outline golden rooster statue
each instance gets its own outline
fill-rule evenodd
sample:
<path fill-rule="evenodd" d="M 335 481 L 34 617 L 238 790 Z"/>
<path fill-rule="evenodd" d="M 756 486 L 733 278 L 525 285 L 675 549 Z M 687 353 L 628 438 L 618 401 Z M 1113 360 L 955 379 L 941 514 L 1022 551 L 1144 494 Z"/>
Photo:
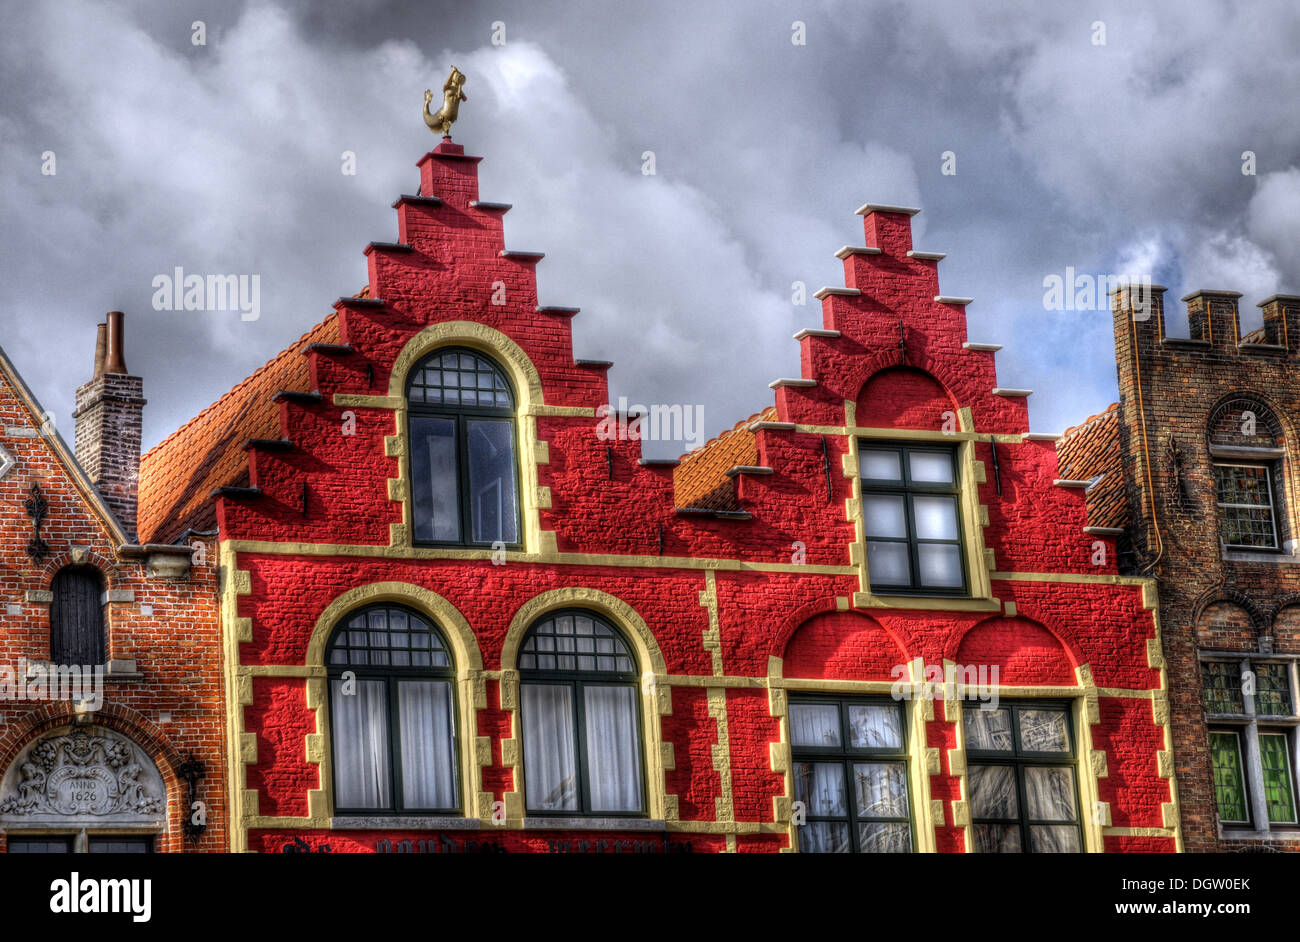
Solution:
<path fill-rule="evenodd" d="M 453 66 L 449 77 L 443 87 L 443 105 L 436 113 L 431 113 L 430 107 L 433 97 L 433 91 L 426 89 L 425 95 L 424 120 L 432 132 L 442 134 L 444 138 L 450 138 L 450 128 L 458 117 L 459 103 L 468 100 L 462 89 L 467 80 L 466 76 Z"/>

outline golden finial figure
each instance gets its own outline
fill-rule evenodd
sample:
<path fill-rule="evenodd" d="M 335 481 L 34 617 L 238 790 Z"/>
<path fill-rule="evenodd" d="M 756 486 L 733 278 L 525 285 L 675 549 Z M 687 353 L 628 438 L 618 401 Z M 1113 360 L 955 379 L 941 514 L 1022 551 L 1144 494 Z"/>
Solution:
<path fill-rule="evenodd" d="M 450 139 L 450 128 L 458 117 L 459 103 L 468 100 L 462 89 L 467 80 L 465 75 L 453 66 L 449 77 L 442 88 L 444 97 L 442 107 L 435 113 L 431 113 L 430 107 L 433 97 L 433 91 L 426 89 L 425 96 L 424 119 L 427 126 L 435 133 L 441 133 L 444 138 Z"/>

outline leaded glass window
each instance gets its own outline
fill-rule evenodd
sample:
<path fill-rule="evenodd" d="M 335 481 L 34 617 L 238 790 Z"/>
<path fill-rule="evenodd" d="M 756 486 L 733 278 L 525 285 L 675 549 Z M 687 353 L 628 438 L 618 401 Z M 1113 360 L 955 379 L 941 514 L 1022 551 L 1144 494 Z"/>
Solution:
<path fill-rule="evenodd" d="M 337 812 L 442 813 L 459 810 L 454 709 L 454 673 L 451 655 L 438 629 L 418 612 L 380 603 L 349 614 L 332 634 L 325 658 L 329 675 L 334 797 Z"/>
<path fill-rule="evenodd" d="M 1265 796 L 1270 824 L 1296 823 L 1296 809 L 1288 737 L 1285 733 L 1274 732 L 1259 734 L 1259 744 L 1264 777 Z"/>
<path fill-rule="evenodd" d="M 1245 713 L 1243 692 L 1239 663 L 1207 661 L 1202 663 L 1203 700 L 1207 714 L 1225 715 Z"/>
<path fill-rule="evenodd" d="M 1277 549 L 1279 545 L 1274 507 L 1273 482 L 1270 470 L 1267 466 L 1215 463 L 1214 470 L 1222 540 L 1226 547 L 1253 549 Z"/>
<path fill-rule="evenodd" d="M 866 440 L 858 446 L 864 532 L 867 545 L 867 563 L 872 591 L 953 595 L 966 593 L 966 571 L 962 544 L 959 493 L 955 451 L 949 447 L 929 445 L 912 446 Z"/>
<path fill-rule="evenodd" d="M 407 387 L 414 540 L 420 543 L 517 545 L 521 540 L 513 392 L 502 370 L 482 354 L 457 348 L 436 351 L 412 369 Z"/>
<path fill-rule="evenodd" d="M 1082 851 L 1082 837 L 1072 724 L 1068 705 L 1028 703 L 1006 704 L 996 709 L 971 708 L 963 710 L 967 755 L 967 798 L 970 804 L 975 852 L 1013 853 L 1065 853 Z"/>
<path fill-rule="evenodd" d="M 640 699 L 636 660 L 621 632 L 591 611 L 571 610 L 550 613 L 529 630 L 519 652 L 526 806 L 529 814 L 612 815 L 644 815 L 646 811 L 641 738 Z"/>
<path fill-rule="evenodd" d="M 800 697 L 789 701 L 789 721 L 794 769 L 795 801 L 802 803 L 803 823 L 798 828 L 799 849 L 803 852 L 826 853 L 903 853 L 912 851 L 912 838 L 903 703 L 890 700 Z"/>
<path fill-rule="evenodd" d="M 1255 712 L 1262 715 L 1279 716 L 1291 716 L 1294 712 L 1291 689 L 1289 664 L 1252 661 L 1252 669 L 1256 672 Z"/>
<path fill-rule="evenodd" d="M 1220 821 L 1226 824 L 1248 823 L 1247 794 L 1244 777 L 1240 737 L 1238 732 L 1210 732 L 1210 743 L 1215 794 Z"/>

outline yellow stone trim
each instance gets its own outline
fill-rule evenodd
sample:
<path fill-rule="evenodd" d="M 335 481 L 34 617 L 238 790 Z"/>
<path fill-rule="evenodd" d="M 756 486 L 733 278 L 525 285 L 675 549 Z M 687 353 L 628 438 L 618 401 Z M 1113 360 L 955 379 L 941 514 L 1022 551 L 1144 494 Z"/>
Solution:
<path fill-rule="evenodd" d="M 858 573 L 858 567 L 785 563 L 769 563 L 725 558 L 621 555 L 615 554 L 561 553 L 552 550 L 544 553 L 512 551 L 505 552 L 506 563 L 548 565 L 603 566 L 625 568 L 642 568 L 740 572 L 764 572 L 818 576 L 852 576 Z M 320 557 L 377 558 L 411 560 L 473 560 L 492 561 L 495 551 L 489 548 L 443 548 L 364 544 L 345 544 L 233 540 L 222 543 L 237 552 L 274 556 L 298 555 Z M 393 524 L 394 529 L 406 524 Z"/>
<path fill-rule="evenodd" d="M 710 687 L 706 689 L 708 714 L 715 720 L 718 742 L 711 747 L 712 768 L 719 773 L 720 787 L 720 794 L 714 798 L 716 820 L 735 823 L 734 804 L 730 755 L 730 745 L 726 689 Z"/>
<path fill-rule="evenodd" d="M 332 399 L 334 407 L 351 408 L 371 408 L 393 410 L 404 408 L 405 402 L 403 394 L 382 396 L 346 393 L 334 393 Z"/>
<path fill-rule="evenodd" d="M 501 658 L 501 709 L 510 715 L 512 738 L 520 737 L 518 654 L 525 634 L 536 621 L 552 611 L 568 608 L 589 609 L 602 615 L 618 626 L 636 653 L 642 680 L 640 687 L 644 736 L 644 755 L 646 759 L 647 807 L 650 818 L 667 819 L 667 800 L 661 716 L 672 714 L 671 685 L 665 682 L 667 677 L 666 662 L 653 633 L 638 612 L 621 599 L 596 589 L 583 587 L 567 587 L 547 591 L 525 602 L 514 615 L 503 642 Z M 508 814 L 514 817 L 513 807 L 521 814 L 526 807 L 520 750 L 515 748 L 513 763 L 504 763 L 512 769 L 513 790 L 505 793 Z"/>
<path fill-rule="evenodd" d="M 993 441 L 1004 444 L 1021 445 L 1023 441 L 1021 433 L 976 433 L 964 427 L 962 431 L 946 432 L 935 430 L 921 430 L 851 426 L 830 426 L 796 423 L 795 433 L 818 435 L 857 436 L 884 439 L 911 439 L 921 441 L 975 441 L 987 443 Z"/>
<path fill-rule="evenodd" d="M 328 828 L 333 806 L 333 790 L 327 679 L 324 655 L 330 634 L 347 613 L 365 604 L 382 601 L 398 602 L 421 612 L 439 626 L 452 651 L 456 670 L 461 777 L 460 788 L 467 817 L 473 817 L 481 785 L 481 751 L 486 741 L 467 732 L 477 729 L 477 710 L 487 705 L 481 655 L 476 637 L 464 617 L 447 600 L 419 586 L 398 581 L 361 585 L 334 598 L 318 617 L 309 640 L 304 665 L 242 665 L 230 632 L 226 634 L 226 675 L 241 704 L 251 703 L 253 678 L 303 678 L 306 707 L 315 713 L 316 732 L 304 736 L 305 761 L 318 765 L 321 788 L 308 790 L 308 818 L 265 818 L 257 812 L 257 790 L 245 788 L 244 766 L 256 763 L 256 736 L 243 732 L 243 709 L 228 710 L 228 727 L 240 746 L 239 754 L 232 757 L 232 850 L 247 850 L 247 832 L 249 828 L 284 826 L 274 822 L 291 822 L 297 827 Z M 221 546 L 232 562 L 235 554 L 229 542 Z M 232 593 L 238 589 L 238 582 L 232 579 Z"/>
<path fill-rule="evenodd" d="M 1108 836 L 1162 837 L 1176 837 L 1176 830 L 1171 828 L 1141 827 L 1117 827 L 1109 826 L 1103 829 L 1103 835 Z"/>
<path fill-rule="evenodd" d="M 1004 601 L 1004 614 L 1008 617 L 1016 617 L 1018 612 L 1017 602 L 1010 600 Z"/>
<path fill-rule="evenodd" d="M 517 446 L 520 456 L 538 455 L 538 436 L 536 418 L 539 414 L 594 416 L 594 408 L 546 406 L 539 372 L 522 348 L 506 335 L 486 325 L 467 321 L 448 321 L 427 326 L 407 342 L 393 363 L 386 402 L 398 401 L 392 408 L 397 435 L 389 437 L 401 439 L 406 434 L 408 421 L 405 393 L 409 371 L 425 356 L 444 346 L 464 346 L 481 351 L 499 365 L 508 374 L 515 392 Z M 519 490 L 521 498 L 522 542 L 526 549 L 541 552 L 546 548 L 541 539 L 537 461 L 521 460 Z M 390 547 L 408 555 L 411 551 L 412 517 L 409 486 L 399 485 L 401 497 L 394 497 L 390 484 L 390 500 L 401 500 L 403 528 L 390 527 Z M 399 481 L 412 481 L 409 448 L 404 441 L 389 444 L 386 440 L 386 449 L 398 451 Z"/>
<path fill-rule="evenodd" d="M 715 677 L 725 676 L 718 611 L 718 604 L 715 572 L 707 569 L 705 575 L 706 588 L 699 593 L 699 604 L 707 609 L 709 623 L 703 634 L 702 646 L 711 656 L 713 673 Z"/>

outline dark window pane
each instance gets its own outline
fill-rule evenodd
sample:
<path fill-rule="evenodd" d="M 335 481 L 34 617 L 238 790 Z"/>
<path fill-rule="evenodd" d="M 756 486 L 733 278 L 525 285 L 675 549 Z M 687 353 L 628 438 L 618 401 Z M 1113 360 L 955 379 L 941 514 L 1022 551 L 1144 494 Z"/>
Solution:
<path fill-rule="evenodd" d="M 1030 847 L 1033 853 L 1077 853 L 1081 851 L 1079 828 L 1074 825 L 1030 825 Z"/>
<path fill-rule="evenodd" d="M 1203 700 L 1207 714 L 1244 714 L 1245 710 L 1239 663 L 1232 662 L 1203 662 L 1201 666 L 1203 686 Z"/>
<path fill-rule="evenodd" d="M 410 437 L 414 527 L 416 540 L 453 542 L 460 539 L 460 510 L 455 430 L 455 420 L 417 416 L 410 419 L 411 433 Z"/>
<path fill-rule="evenodd" d="M 1021 747 L 1024 752 L 1049 753 L 1066 753 L 1070 751 L 1068 718 L 1065 711 L 1024 709 L 1019 712 Z"/>
<path fill-rule="evenodd" d="M 902 717 L 900 711 L 895 705 L 850 703 L 847 707 L 850 739 L 850 745 L 854 748 L 864 748 L 883 749 L 888 748 L 901 749 L 903 745 Z"/>
<path fill-rule="evenodd" d="M 974 849 L 980 853 L 1018 853 L 1022 852 L 1021 839 L 1021 830 L 1019 824 L 998 824 L 984 823 L 973 825 Z"/>
<path fill-rule="evenodd" d="M 144 854 L 151 853 L 153 849 L 153 837 L 128 837 L 124 836 L 104 837 L 92 837 L 88 838 L 88 845 L 87 849 L 89 853 L 121 854 L 125 853 L 136 854 Z"/>
<path fill-rule="evenodd" d="M 840 762 L 797 762 L 794 769 L 795 799 L 804 803 L 808 815 L 819 817 L 845 817 L 848 813 L 848 805 L 844 779 L 844 765 Z"/>
<path fill-rule="evenodd" d="M 72 837 L 43 836 L 30 838 L 22 838 L 10 834 L 7 843 L 7 852 L 11 854 L 45 854 L 49 853 L 66 854 L 72 853 Z"/>
<path fill-rule="evenodd" d="M 970 791 L 970 806 L 972 817 L 979 818 L 1016 819 L 1020 815 L 1015 766 L 993 765 L 972 765 L 967 768 Z"/>
<path fill-rule="evenodd" d="M 860 477 L 867 479 L 893 481 L 901 481 L 902 477 L 899 451 L 863 448 L 859 452 Z"/>
<path fill-rule="evenodd" d="M 838 706 L 834 704 L 792 703 L 789 710 L 789 718 L 792 744 L 796 747 L 802 746 L 821 747 L 835 747 L 841 745 L 840 715 Z"/>
<path fill-rule="evenodd" d="M 473 540 L 477 542 L 501 541 L 510 544 L 518 542 L 513 422 L 470 420 L 467 424 L 469 459 L 469 481 L 473 518 Z"/>
<path fill-rule="evenodd" d="M 983 751 L 1013 751 L 1012 723 L 1009 709 L 990 710 L 971 708 L 962 710 L 967 749 Z"/>
<path fill-rule="evenodd" d="M 805 853 L 852 853 L 852 848 L 849 838 L 850 831 L 847 823 L 829 822 L 813 822 L 799 827 L 799 850 Z"/>
<path fill-rule="evenodd" d="M 1256 674 L 1256 685 L 1255 702 L 1257 714 L 1276 716 L 1293 715 L 1293 706 L 1290 679 L 1290 668 L 1288 664 L 1252 662 L 1252 668 Z"/>
<path fill-rule="evenodd" d="M 909 468 L 911 480 L 915 483 L 938 484 L 954 484 L 953 471 L 953 461 L 951 452 L 925 451 L 913 450 L 908 453 Z"/>
<path fill-rule="evenodd" d="M 60 570 L 51 581 L 50 587 L 53 597 L 50 610 L 51 630 L 51 662 L 57 665 L 96 665 L 105 663 L 105 637 L 103 617 L 103 580 L 98 570 L 88 566 L 71 566 Z"/>

